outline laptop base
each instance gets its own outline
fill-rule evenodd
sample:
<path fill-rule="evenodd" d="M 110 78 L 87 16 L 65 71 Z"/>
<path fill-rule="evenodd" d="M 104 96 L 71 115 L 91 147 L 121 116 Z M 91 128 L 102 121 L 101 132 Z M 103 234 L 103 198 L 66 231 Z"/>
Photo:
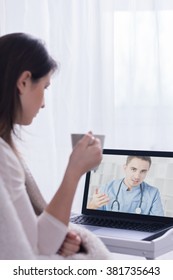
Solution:
<path fill-rule="evenodd" d="M 100 238 L 106 246 L 110 252 L 115 253 L 130 255 L 138 256 L 143 257 L 149 260 L 155 259 L 156 258 L 173 250 L 173 228 L 168 230 L 160 236 L 158 233 L 158 237 L 153 239 L 152 238 L 152 233 L 148 239 L 152 239 L 152 240 L 149 241 L 145 240 L 137 240 L 129 239 L 107 236 L 105 236 L 98 234 L 97 230 L 94 230 L 95 227 L 91 226 L 84 226 L 84 227 L 89 229 L 90 230 Z"/>

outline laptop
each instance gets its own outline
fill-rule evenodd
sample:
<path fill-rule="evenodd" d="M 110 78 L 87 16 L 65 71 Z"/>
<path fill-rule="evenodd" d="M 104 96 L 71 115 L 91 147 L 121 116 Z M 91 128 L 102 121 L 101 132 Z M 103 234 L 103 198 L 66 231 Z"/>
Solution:
<path fill-rule="evenodd" d="M 151 240 L 163 234 L 169 229 L 173 227 L 173 152 L 163 151 L 126 150 L 108 149 L 103 149 L 103 158 L 101 164 L 94 170 L 89 171 L 86 175 L 81 215 L 71 215 L 71 222 L 85 227 L 93 232 L 100 237 L 111 238 L 118 238 L 130 240 Z M 127 158 L 139 158 L 143 161 L 143 157 L 151 160 L 149 171 L 146 171 L 143 166 L 139 172 L 146 172 L 144 180 L 137 188 L 133 187 L 134 191 L 138 191 L 137 197 L 126 188 L 124 181 L 125 175 L 125 166 L 127 162 Z M 105 194 L 108 190 L 109 201 L 106 205 L 99 207 L 93 207 L 92 203 L 94 194 Z M 123 192 L 130 195 L 123 200 L 121 196 Z M 135 179 L 137 184 L 140 179 Z M 151 199 L 151 205 L 148 204 Z M 114 192 L 111 190 L 114 188 Z"/>

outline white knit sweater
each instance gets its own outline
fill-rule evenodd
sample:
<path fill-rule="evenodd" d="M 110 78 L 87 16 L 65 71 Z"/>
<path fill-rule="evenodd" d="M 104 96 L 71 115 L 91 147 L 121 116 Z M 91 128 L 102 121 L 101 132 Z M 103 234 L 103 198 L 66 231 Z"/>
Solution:
<path fill-rule="evenodd" d="M 61 255 L 56 254 L 62 243 L 68 231 L 68 228 L 58 220 L 44 211 L 45 203 L 32 177 L 26 167 L 23 166 L 6 142 L 0 138 L 0 249 L 0 259 L 64 259 Z M 101 241 L 89 231 L 78 226 L 71 225 L 81 236 L 83 245 L 86 251 L 85 253 L 79 253 L 66 258 L 65 259 L 111 259 L 111 255 Z M 44 210 L 38 217 L 35 213 L 34 208 L 38 212 Z"/>

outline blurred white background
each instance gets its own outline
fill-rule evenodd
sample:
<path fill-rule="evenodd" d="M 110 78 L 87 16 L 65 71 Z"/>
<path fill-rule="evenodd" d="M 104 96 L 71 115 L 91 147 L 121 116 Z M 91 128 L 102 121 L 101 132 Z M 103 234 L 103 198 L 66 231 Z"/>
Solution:
<path fill-rule="evenodd" d="M 172 31 L 173 21 L 173 1 L 169 0 L 80 0 L 0 0 L 0 35 L 15 32 L 27 32 L 44 40 L 50 52 L 55 59 L 60 62 L 60 71 L 54 75 L 51 86 L 46 93 L 46 108 L 42 110 L 31 126 L 22 128 L 22 140 L 19 144 L 25 158 L 45 198 L 49 201 L 61 181 L 71 150 L 70 133 L 84 133 L 90 130 L 97 134 L 106 134 L 105 147 L 110 148 L 160 150 L 173 150 L 173 84 L 172 80 L 173 70 L 173 35 Z M 80 202 L 83 189 L 83 180 L 75 202 Z"/>

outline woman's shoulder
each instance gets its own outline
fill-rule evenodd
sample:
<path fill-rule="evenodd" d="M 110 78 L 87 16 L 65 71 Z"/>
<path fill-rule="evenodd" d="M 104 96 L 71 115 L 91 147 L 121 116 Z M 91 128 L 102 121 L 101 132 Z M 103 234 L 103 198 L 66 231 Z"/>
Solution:
<path fill-rule="evenodd" d="M 0 175 L 1 179 L 2 177 L 11 179 L 9 178 L 21 176 L 23 177 L 24 175 L 22 167 L 16 155 L 10 146 L 0 137 Z"/>
<path fill-rule="evenodd" d="M 16 162 L 18 162 L 18 159 L 14 152 L 8 143 L 6 142 L 0 137 L 0 161 L 3 161 L 5 165 L 4 159 L 5 160 L 10 159 Z"/>
<path fill-rule="evenodd" d="M 4 138 L 0 137 L 0 151 L 5 154 L 7 152 L 5 151 L 10 151 L 11 149 L 11 148 L 7 142 L 2 139 Z"/>

